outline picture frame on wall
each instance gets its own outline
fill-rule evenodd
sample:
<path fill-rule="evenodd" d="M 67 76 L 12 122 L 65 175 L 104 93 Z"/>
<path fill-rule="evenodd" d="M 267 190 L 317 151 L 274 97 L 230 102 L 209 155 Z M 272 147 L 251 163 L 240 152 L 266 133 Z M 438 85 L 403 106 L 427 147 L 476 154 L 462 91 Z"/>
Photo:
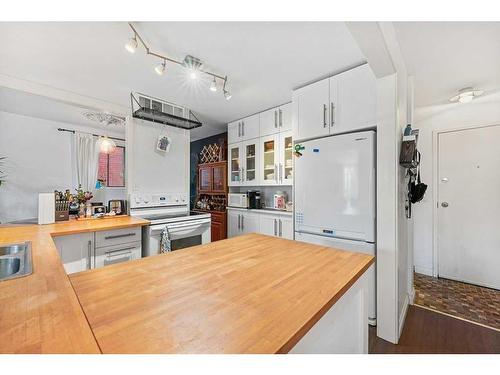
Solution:
<path fill-rule="evenodd" d="M 157 140 L 157 144 L 156 147 L 157 151 L 163 152 L 164 153 L 168 153 L 170 149 L 171 143 L 171 139 L 166 135 L 160 135 Z"/>

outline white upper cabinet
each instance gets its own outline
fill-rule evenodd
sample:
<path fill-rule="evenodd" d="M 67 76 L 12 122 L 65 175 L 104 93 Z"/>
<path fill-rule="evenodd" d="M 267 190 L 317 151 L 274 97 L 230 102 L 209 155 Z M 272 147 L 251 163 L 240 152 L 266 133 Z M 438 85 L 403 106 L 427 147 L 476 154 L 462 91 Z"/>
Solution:
<path fill-rule="evenodd" d="M 259 185 L 259 180 L 260 176 L 259 172 L 259 168 L 260 159 L 261 155 L 259 147 L 260 147 L 259 138 L 256 138 L 248 141 L 242 142 L 241 147 L 242 154 L 243 158 L 242 163 L 242 179 L 241 184 L 248 186 L 255 186 Z"/>
<path fill-rule="evenodd" d="M 260 173 L 260 185 L 279 185 L 279 162 L 280 158 L 279 147 L 279 134 L 274 134 L 268 136 L 260 137 L 260 145 L 262 156 L 261 160 Z"/>
<path fill-rule="evenodd" d="M 279 143 L 278 147 L 279 151 L 279 162 L 278 181 L 278 185 L 293 185 L 293 146 L 292 131 L 290 130 L 286 132 L 281 132 L 279 135 Z"/>
<path fill-rule="evenodd" d="M 293 110 L 292 119 L 294 139 L 299 140 L 321 137 L 331 134 L 343 133 L 376 126 L 376 79 L 367 63 L 366 64 L 361 66 L 296 90 L 293 94 Z"/>
<path fill-rule="evenodd" d="M 240 120 L 241 124 L 242 134 L 241 140 L 247 140 L 259 137 L 259 114 L 255 114 L 255 115 L 250 116 Z"/>
<path fill-rule="evenodd" d="M 232 144 L 238 142 L 250 139 L 259 137 L 259 113 L 245 118 L 238 121 L 232 122 L 228 124 L 228 144 Z"/>
<path fill-rule="evenodd" d="M 279 132 L 279 118 L 278 120 L 279 112 L 279 108 L 273 108 L 266 111 L 260 113 L 260 137 L 274 134 Z"/>
<path fill-rule="evenodd" d="M 237 143 L 229 144 L 228 149 L 229 160 L 228 173 L 228 186 L 237 186 L 241 185 L 242 177 L 242 169 L 243 157 L 242 142 Z"/>
<path fill-rule="evenodd" d="M 330 78 L 322 80 L 294 91 L 293 96 L 293 131 L 295 139 L 305 139 L 328 135 L 329 133 L 329 125 L 330 85 Z"/>
<path fill-rule="evenodd" d="M 288 103 L 283 105 L 278 108 L 278 124 L 280 132 L 292 130 L 292 103 Z"/>
<path fill-rule="evenodd" d="M 331 126 L 331 134 L 346 132 L 376 126 L 376 79 L 367 63 L 364 65 L 335 76 L 336 80 L 331 79 L 330 92 L 330 96 L 332 97 L 332 91 L 336 89 L 336 101 L 338 104 L 334 110 L 333 115 L 334 120 Z M 331 102 L 336 102 L 332 99 Z"/>
<path fill-rule="evenodd" d="M 277 107 L 273 108 L 260 113 L 260 137 L 275 134 L 279 132 L 291 130 L 292 126 L 292 103 L 288 103 Z"/>
<path fill-rule="evenodd" d="M 241 131 L 241 122 L 237 121 L 228 124 L 228 144 L 230 144 L 235 143 L 240 141 Z"/>

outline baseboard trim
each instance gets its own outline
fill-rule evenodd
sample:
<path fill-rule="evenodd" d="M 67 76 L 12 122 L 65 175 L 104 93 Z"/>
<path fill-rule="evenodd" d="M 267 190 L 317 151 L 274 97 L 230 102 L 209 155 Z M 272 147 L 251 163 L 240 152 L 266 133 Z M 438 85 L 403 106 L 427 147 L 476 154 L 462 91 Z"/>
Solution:
<path fill-rule="evenodd" d="M 408 295 L 406 295 L 404 301 L 403 307 L 399 317 L 399 321 L 398 338 L 398 342 L 401 335 L 404 325 L 409 305 L 409 299 Z"/>
<path fill-rule="evenodd" d="M 500 332 L 500 329 L 499 329 L 476 322 L 471 320 L 456 316 L 425 306 L 417 304 L 414 304 L 413 306 L 427 310 L 443 315 L 459 320 L 473 324 L 480 326 L 484 328 L 490 329 L 495 331 Z"/>
<path fill-rule="evenodd" d="M 423 267 L 415 265 L 414 268 L 415 272 L 421 274 L 422 274 L 433 277 L 433 270 L 431 266 L 431 268 L 425 267 Z"/>

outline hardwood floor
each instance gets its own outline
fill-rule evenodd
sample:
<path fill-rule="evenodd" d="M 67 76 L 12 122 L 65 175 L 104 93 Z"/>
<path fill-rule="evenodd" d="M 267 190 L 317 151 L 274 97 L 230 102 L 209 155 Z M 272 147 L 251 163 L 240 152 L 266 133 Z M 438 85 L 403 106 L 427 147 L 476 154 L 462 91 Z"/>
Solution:
<path fill-rule="evenodd" d="M 420 307 L 410 306 L 403 331 L 398 346 L 376 337 L 376 327 L 370 327 L 369 353 L 374 354 L 470 354 L 491 353 L 500 354 L 500 332 L 434 312 Z"/>

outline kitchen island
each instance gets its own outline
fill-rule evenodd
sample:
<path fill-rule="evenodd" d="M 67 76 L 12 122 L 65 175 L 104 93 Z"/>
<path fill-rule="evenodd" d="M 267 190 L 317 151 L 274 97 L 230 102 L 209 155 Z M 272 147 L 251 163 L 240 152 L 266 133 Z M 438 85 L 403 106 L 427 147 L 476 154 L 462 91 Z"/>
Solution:
<path fill-rule="evenodd" d="M 102 353 L 285 353 L 368 352 L 368 339 L 367 294 L 365 272 L 374 260 L 372 256 L 342 251 L 315 245 L 256 234 L 250 234 L 95 270 L 72 274 L 70 279 Z"/>
<path fill-rule="evenodd" d="M 375 260 L 370 256 L 256 234 L 252 234 L 78 273 L 66 275 L 53 240 L 53 236 L 147 225 L 147 221 L 130 217 L 112 219 L 0 228 L 0 244 L 28 241 L 32 242 L 33 274 L 24 277 L 0 282 L 0 353 L 268 353 L 367 352 L 367 297 L 364 273 Z"/>

